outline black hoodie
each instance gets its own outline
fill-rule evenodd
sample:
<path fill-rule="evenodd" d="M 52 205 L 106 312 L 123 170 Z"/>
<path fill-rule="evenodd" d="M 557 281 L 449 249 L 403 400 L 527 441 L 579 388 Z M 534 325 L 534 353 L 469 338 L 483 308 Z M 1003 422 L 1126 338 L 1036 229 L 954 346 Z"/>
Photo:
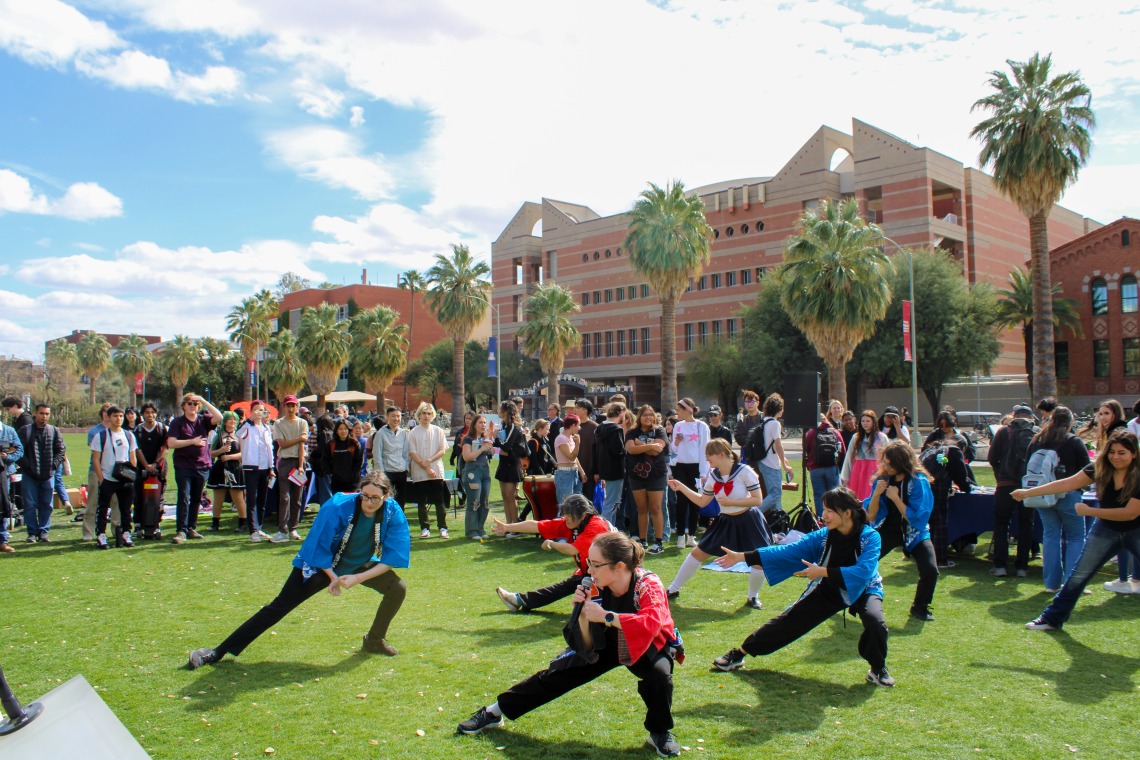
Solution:
<path fill-rule="evenodd" d="M 595 471 L 601 479 L 606 481 L 623 479 L 625 474 L 625 433 L 621 426 L 608 420 L 598 426 L 595 432 L 594 457 Z"/>

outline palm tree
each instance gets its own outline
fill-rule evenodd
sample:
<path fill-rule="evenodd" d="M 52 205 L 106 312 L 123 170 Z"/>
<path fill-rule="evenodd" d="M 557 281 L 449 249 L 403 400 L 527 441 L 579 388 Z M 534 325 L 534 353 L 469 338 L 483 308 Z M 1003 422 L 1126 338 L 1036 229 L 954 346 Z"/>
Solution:
<path fill-rule="evenodd" d="M 704 265 L 708 263 L 713 232 L 705 217 L 703 203 L 698 196 L 687 197 L 682 182 L 675 180 L 664 189 L 650 182 L 630 211 L 630 223 L 624 243 L 632 269 L 647 281 L 657 293 L 661 306 L 662 409 L 672 409 L 677 401 L 677 382 L 675 305 L 689 285 L 691 278 L 698 277 Z"/>
<path fill-rule="evenodd" d="M 267 384 L 277 398 L 283 398 L 288 395 L 295 395 L 304 387 L 306 376 L 305 368 L 298 354 L 295 336 L 289 329 L 282 329 L 269 340 L 265 347 L 266 357 L 262 366 Z"/>
<path fill-rule="evenodd" d="M 338 308 L 335 304 L 324 303 L 314 307 L 307 307 L 303 309 L 296 337 L 297 354 L 305 368 L 309 389 L 317 396 L 318 414 L 323 414 L 326 408 L 325 396 L 335 389 L 341 372 L 348 362 L 352 338 L 349 332 L 349 321 L 338 319 Z"/>
<path fill-rule="evenodd" d="M 350 361 L 356 372 L 377 390 L 377 412 L 381 414 L 384 408 L 385 391 L 395 377 L 406 369 L 409 349 L 408 326 L 400 323 L 400 314 L 390 307 L 380 305 L 357 313 L 350 324 L 353 342 L 350 352 Z"/>
<path fill-rule="evenodd" d="M 76 350 L 79 365 L 89 382 L 89 402 L 93 407 L 95 403 L 96 385 L 98 377 L 104 372 L 111 363 L 111 345 L 103 336 L 93 331 L 88 331 L 78 343 Z"/>
<path fill-rule="evenodd" d="M 79 372 L 79 365 L 76 346 L 61 338 L 52 341 L 47 345 L 45 353 L 45 366 L 48 382 L 44 391 L 57 390 L 63 388 L 71 382 Z"/>
<path fill-rule="evenodd" d="M 892 298 L 888 277 L 893 270 L 891 262 L 882 250 L 882 232 L 876 225 L 867 223 L 859 217 L 857 200 L 851 199 L 841 202 L 824 200 L 819 208 L 805 210 L 799 221 L 799 233 L 786 240 L 785 263 L 778 272 L 777 281 L 781 291 L 781 301 L 792 323 L 802 331 L 828 368 L 830 396 L 846 405 L 846 366 L 859 344 L 874 333 L 876 323 L 884 317 Z"/>
<path fill-rule="evenodd" d="M 398 289 L 410 291 L 411 306 L 409 312 L 409 331 L 408 336 L 410 357 L 414 349 L 414 323 L 416 294 L 426 292 L 429 284 L 419 271 L 412 269 L 401 273 L 397 278 L 397 285 Z M 403 388 L 403 408 L 407 409 L 407 383 L 405 382 Z"/>
<path fill-rule="evenodd" d="M 1040 396 L 1055 396 L 1054 321 L 1050 312 L 1052 304 L 1047 218 L 1066 188 L 1075 182 L 1081 168 L 1086 166 L 1091 149 L 1090 131 L 1095 127 L 1095 117 L 1091 107 L 1091 93 L 1076 71 L 1051 76 L 1051 55 L 1034 54 L 1027 62 L 1007 61 L 1015 81 L 1004 71 L 992 71 L 988 83 L 995 91 L 974 103 L 972 110 L 988 110 L 992 115 L 975 126 L 970 135 L 983 141 L 978 163 L 985 169 L 992 165 L 995 186 L 1017 205 L 1029 221 L 1034 323 L 1038 326 L 1033 335 L 1032 385 Z"/>
<path fill-rule="evenodd" d="M 244 299 L 228 313 L 226 327 L 230 331 L 229 336 L 230 340 L 238 344 L 246 364 L 255 361 L 259 350 L 268 340 L 271 334 L 270 320 L 276 315 L 277 303 L 266 289 L 259 294 Z M 243 376 L 244 399 L 248 401 L 254 397 L 249 371 L 244 371 Z M 264 299 L 263 294 L 270 297 Z"/>
<path fill-rule="evenodd" d="M 538 355 L 540 365 L 548 378 L 548 394 L 547 403 L 559 403 L 559 376 L 562 370 L 566 354 L 581 344 L 581 335 L 568 318 L 581 309 L 569 290 L 552 282 L 538 285 L 534 293 L 526 299 L 524 307 L 526 319 L 525 323 L 518 333 L 528 353 Z"/>
<path fill-rule="evenodd" d="M 178 409 L 184 394 L 185 386 L 191 375 L 197 372 L 201 363 L 202 354 L 201 349 L 197 344 L 185 335 L 176 335 L 172 340 L 166 343 L 159 357 L 159 362 L 162 369 L 169 377 L 174 388 L 174 407 Z"/>
<path fill-rule="evenodd" d="M 118 343 L 114 350 L 113 362 L 132 398 L 132 405 L 138 406 L 138 395 L 134 392 L 137 374 L 142 373 L 144 377 L 149 373 L 154 361 L 154 356 L 147 348 L 148 343 L 145 339 L 136 333 L 132 334 Z"/>
<path fill-rule="evenodd" d="M 483 318 L 490 304 L 492 283 L 483 278 L 491 273 L 491 268 L 484 262 L 475 260 L 466 245 L 452 244 L 452 256 L 437 254 L 433 266 L 428 270 L 427 279 L 430 284 L 426 300 L 436 319 L 453 340 L 452 425 L 460 424 L 463 418 L 465 393 L 464 348 L 474 328 Z"/>
<path fill-rule="evenodd" d="M 1033 396 L 1034 312 L 1033 286 L 1029 272 L 1021 269 L 1011 271 L 1010 288 L 998 291 L 999 300 L 995 314 L 995 325 L 1004 329 L 1020 327 L 1022 331 L 1026 372 L 1031 382 L 1030 391 Z M 1068 328 L 1077 337 L 1084 335 L 1076 301 L 1061 297 L 1062 287 L 1060 283 L 1052 283 L 1050 287 L 1052 298 L 1051 309 L 1054 333 Z"/>

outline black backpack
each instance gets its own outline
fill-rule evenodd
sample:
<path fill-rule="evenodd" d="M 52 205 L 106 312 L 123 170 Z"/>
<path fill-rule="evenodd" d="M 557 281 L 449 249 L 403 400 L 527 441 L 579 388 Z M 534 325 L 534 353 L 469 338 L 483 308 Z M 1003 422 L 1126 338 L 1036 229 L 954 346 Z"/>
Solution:
<path fill-rule="evenodd" d="M 813 466 L 818 467 L 832 467 L 838 463 L 840 440 L 838 433 L 832 428 L 817 428 L 813 448 Z"/>
<path fill-rule="evenodd" d="M 1004 480 L 1011 480 L 1019 484 L 1026 473 L 1026 468 L 1029 456 L 1028 451 L 1029 446 L 1036 432 L 1032 426 L 1010 426 L 1010 436 L 1007 448 L 1000 463 L 1000 477 Z"/>
<path fill-rule="evenodd" d="M 747 446 L 747 454 L 746 458 L 748 463 L 755 466 L 764 458 L 767 456 L 774 443 L 768 443 L 766 440 L 766 426 L 769 421 L 773 421 L 776 418 L 768 417 L 762 417 L 761 423 L 757 425 L 750 431 Z"/>
<path fill-rule="evenodd" d="M 949 452 L 951 445 L 956 448 L 956 444 L 931 446 L 922 452 L 920 456 L 920 461 L 923 467 L 930 475 L 933 481 L 933 485 L 940 487 L 948 487 L 947 482 L 951 479 L 948 467 L 950 453 Z"/>

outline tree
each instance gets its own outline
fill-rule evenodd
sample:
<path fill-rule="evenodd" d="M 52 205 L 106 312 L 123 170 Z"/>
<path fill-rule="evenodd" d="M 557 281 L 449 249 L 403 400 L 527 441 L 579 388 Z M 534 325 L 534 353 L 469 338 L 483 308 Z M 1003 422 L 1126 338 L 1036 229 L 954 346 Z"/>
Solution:
<path fill-rule="evenodd" d="M 913 249 L 915 301 L 915 320 L 920 329 L 916 336 L 918 385 L 929 403 L 934 418 L 941 409 L 942 389 L 947 382 L 983 370 L 994 362 L 1001 352 L 994 321 L 996 301 L 993 289 L 983 282 L 970 287 L 963 276 L 962 266 L 949 252 L 939 249 Z M 876 324 L 874 334 L 858 348 L 851 364 L 874 382 L 886 387 L 904 387 L 909 385 L 911 376 L 909 365 L 903 361 L 902 325 L 902 303 L 897 299 L 888 308 L 883 318 Z M 897 293 L 909 287 L 909 271 L 899 266 L 891 277 L 890 288 Z"/>
<path fill-rule="evenodd" d="M 1075 182 L 1081 169 L 1087 164 L 1092 145 L 1090 133 L 1096 122 L 1091 106 L 1091 92 L 1076 71 L 1051 76 L 1051 55 L 1034 54 L 1027 62 L 1007 60 L 1015 81 L 1004 71 L 991 71 L 988 83 L 995 91 L 974 103 L 972 110 L 983 110 L 992 114 L 975 126 L 970 135 L 982 141 L 979 163 L 984 169 L 992 166 L 995 186 L 1018 206 L 1029 221 L 1034 323 L 1037 327 L 1033 335 L 1032 385 L 1038 395 L 1056 396 L 1054 341 L 1047 218 L 1064 191 Z"/>
<path fill-rule="evenodd" d="M 874 332 L 876 322 L 883 317 L 892 299 L 888 281 L 892 268 L 890 261 L 879 247 L 882 243 L 882 230 L 860 218 L 856 199 L 841 202 L 824 200 L 818 209 L 806 209 L 799 220 L 799 233 L 787 239 L 785 262 L 779 273 L 778 285 L 781 289 L 781 299 L 792 323 L 804 333 L 828 368 L 830 395 L 847 406 L 846 366 L 857 346 Z"/>
<path fill-rule="evenodd" d="M 465 393 L 464 348 L 474 328 L 483 318 L 490 305 L 492 290 L 491 282 L 483 278 L 490 274 L 490 267 L 484 262 L 475 260 L 466 245 L 453 244 L 451 257 L 437 253 L 433 266 L 428 270 L 427 279 L 430 284 L 426 300 L 436 319 L 453 340 L 452 422 L 459 425 L 463 418 Z"/>
<path fill-rule="evenodd" d="M 647 281 L 657 294 L 662 307 L 661 322 L 662 408 L 670 411 L 677 403 L 676 330 L 675 319 L 676 304 L 689 285 L 691 278 L 698 277 L 704 265 L 708 263 L 713 232 L 705 217 L 703 203 L 698 196 L 687 197 L 682 181 L 675 180 L 664 189 L 652 183 L 639 196 L 630 213 L 630 221 L 624 244 L 632 270 Z"/>
<path fill-rule="evenodd" d="M 1022 331 L 1026 372 L 1030 380 L 1030 391 L 1033 396 L 1033 321 L 1034 311 L 1033 286 L 1030 275 L 1026 270 L 1016 269 L 1011 272 L 1009 289 L 997 291 L 998 299 L 995 315 L 997 326 L 1004 329 L 1020 327 Z M 1060 283 L 1051 283 L 1050 288 L 1052 296 L 1051 310 L 1055 334 L 1067 328 L 1079 337 L 1084 335 L 1076 301 L 1061 297 L 1062 287 Z"/>
<path fill-rule="evenodd" d="M 307 307 L 303 309 L 296 339 L 297 352 L 306 372 L 306 377 L 310 389 L 317 397 L 318 415 L 323 414 L 326 408 L 325 396 L 335 390 L 341 371 L 349 361 L 349 351 L 352 340 L 348 320 L 338 320 L 338 308 L 335 304 L 324 303 L 314 307 Z"/>
<path fill-rule="evenodd" d="M 174 390 L 174 408 L 179 409 L 186 385 L 189 379 L 198 369 L 201 363 L 202 355 L 201 348 L 187 336 L 178 334 L 164 346 L 159 356 L 159 364 L 163 371 L 169 378 Z"/>
<path fill-rule="evenodd" d="M 201 360 L 197 369 L 191 376 L 189 381 L 192 387 L 202 389 L 219 408 L 224 408 L 223 404 L 240 399 L 243 392 L 243 384 L 248 381 L 248 372 L 245 361 L 240 352 L 235 350 L 227 340 L 205 337 L 195 341 L 201 353 Z"/>
<path fill-rule="evenodd" d="M 426 292 L 428 283 L 418 270 L 410 269 L 397 276 L 397 285 L 398 289 L 410 291 L 411 305 L 409 311 L 409 356 L 414 350 L 414 323 L 416 308 L 416 294 Z M 403 408 L 408 409 L 407 394 L 408 383 L 405 382 L 403 388 Z"/>
<path fill-rule="evenodd" d="M 64 393 L 75 379 L 79 371 L 78 357 L 75 345 L 61 338 L 52 341 L 47 345 L 45 353 L 45 393 L 49 398 L 53 395 Z"/>
<path fill-rule="evenodd" d="M 103 336 L 93 331 L 88 331 L 78 343 L 76 350 L 79 365 L 89 382 L 89 402 L 92 406 L 96 403 L 95 399 L 97 379 L 111 365 L 111 345 Z"/>
<path fill-rule="evenodd" d="M 559 376 L 563 368 L 566 354 L 581 344 L 581 335 L 568 318 L 581 308 L 570 291 L 552 282 L 538 285 L 534 293 L 524 301 L 525 323 L 518 332 L 518 338 L 522 340 L 527 352 L 538 355 L 540 366 L 547 375 L 548 391 L 547 403 L 559 403 Z"/>
<path fill-rule="evenodd" d="M 275 285 L 273 293 L 278 301 L 282 300 L 287 294 L 303 290 L 308 289 L 312 286 L 310 280 L 290 271 L 282 274 Z"/>
<path fill-rule="evenodd" d="M 722 408 L 731 415 L 735 413 L 737 395 L 740 389 L 748 387 L 748 379 L 747 370 L 743 361 L 743 352 L 739 340 L 716 339 L 698 346 L 687 354 L 684 360 L 685 379 L 687 383 L 702 393 L 714 397 Z"/>
<path fill-rule="evenodd" d="M 289 329 L 282 329 L 269 340 L 265 348 L 266 358 L 262 366 L 268 386 L 278 398 L 283 398 L 287 395 L 295 395 L 304 387 L 306 375 L 304 365 L 297 350 L 295 335 Z"/>
<path fill-rule="evenodd" d="M 138 398 L 135 392 L 136 382 L 136 377 L 140 372 L 145 377 L 149 372 L 154 362 L 154 356 L 147 348 L 147 341 L 135 332 L 121 341 L 114 349 L 113 363 L 129 393 L 132 397 L 132 405 L 138 406 Z"/>
<path fill-rule="evenodd" d="M 255 361 L 259 350 L 269 339 L 271 332 L 271 320 L 277 315 L 278 305 L 267 290 L 256 295 L 243 299 L 239 305 L 233 307 L 227 316 L 226 329 L 230 331 L 229 336 L 230 340 L 238 344 L 241 353 L 247 363 Z M 243 397 L 246 401 L 253 399 L 253 390 L 250 380 L 250 373 L 245 371 L 243 383 Z"/>
<path fill-rule="evenodd" d="M 393 379 L 406 369 L 409 346 L 407 325 L 400 323 L 400 314 L 390 307 L 380 305 L 358 312 L 351 320 L 352 345 L 350 351 L 350 360 L 353 370 L 373 386 L 377 395 L 377 411 L 382 412 L 385 404 L 385 392 Z"/>
<path fill-rule="evenodd" d="M 742 327 L 740 338 L 742 347 L 741 361 L 744 380 L 741 387 L 755 391 L 763 397 L 772 392 L 783 391 L 783 373 L 799 371 L 825 372 L 826 367 L 802 331 L 793 325 L 781 301 L 781 290 L 778 285 L 780 269 L 771 270 L 754 302 L 740 312 Z"/>

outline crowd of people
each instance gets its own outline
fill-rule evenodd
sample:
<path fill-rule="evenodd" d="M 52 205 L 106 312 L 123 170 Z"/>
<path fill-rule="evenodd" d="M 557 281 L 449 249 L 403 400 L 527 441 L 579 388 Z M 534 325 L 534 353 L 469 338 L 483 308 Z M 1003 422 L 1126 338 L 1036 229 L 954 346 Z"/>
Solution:
<path fill-rule="evenodd" d="M 449 539 L 446 513 L 453 489 L 464 502 L 466 538 L 486 540 L 493 457 L 505 515 L 490 526 L 494 536 L 540 535 L 542 548 L 569 556 L 574 573 L 552 585 L 527 592 L 496 589 L 508 611 L 523 613 L 572 596 L 574 609 L 564 632 L 569 648 L 546 668 L 508 689 L 457 727 L 472 735 L 526 713 L 622 664 L 638 678 L 650 744 L 664 757 L 680 751 L 672 732 L 672 669 L 685 653 L 669 612 L 685 585 L 709 562 L 748 573 L 745 607 L 761 610 L 760 589 L 795 575 L 809 580 L 799 600 L 712 662 L 716 670 L 735 671 L 750 657 L 774 653 L 845 608 L 863 620 L 858 652 L 869 663 L 868 683 L 891 687 L 879 560 L 897 548 L 918 568 L 910 616 L 930 623 L 940 570 L 955 566 L 948 553 L 973 553 L 977 535 L 949 537 L 948 520 L 952 494 L 974 490 L 975 441 L 959 429 L 953 408 L 943 409 L 921 447 L 913 440 L 905 409 L 853 412 L 835 400 L 804 435 L 803 462 L 810 474 L 816 519 L 803 532 L 780 528 L 782 488 L 793 470 L 782 445 L 783 398 L 744 391 L 744 410 L 731 432 L 716 405 L 705 416 L 690 397 L 664 414 L 616 395 L 599 411 L 585 398 L 549 408 L 528 430 L 515 399 L 502 402 L 496 416 L 469 412 L 450 444 L 430 404 L 419 405 L 408 428 L 399 409 L 391 408 L 367 426 L 340 407 L 315 419 L 292 395 L 282 399 L 282 415 L 271 423 L 268 406 L 255 399 L 247 415 L 221 411 L 196 393 L 185 394 L 179 416 L 161 424 L 153 403 L 136 410 L 104 404 L 101 423 L 88 431 L 89 481 L 83 539 L 104 548 L 132 545 L 135 524 L 146 538 L 159 538 L 168 451 L 177 491 L 174 544 L 202 538 L 197 522 L 205 490 L 212 492 L 212 530 L 219 530 L 223 502 L 233 503 L 237 530 L 276 543 L 299 540 L 298 522 L 311 500 L 321 506 L 279 595 L 215 647 L 192 652 L 192 669 L 237 654 L 309 597 L 325 589 L 334 596 L 360 583 L 384 596 L 362 649 L 394 657 L 386 633 L 408 590 L 394 570 L 410 564 L 411 539 L 404 507 L 417 505 L 421 539 L 431 539 L 433 506 L 439 538 Z M 1097 570 L 1116 556 L 1120 577 L 1104 586 L 1118 593 L 1140 593 L 1140 416 L 1128 423 L 1121 403 L 1105 400 L 1090 424 L 1077 432 L 1072 410 L 1046 398 L 1035 408 L 1018 403 L 993 436 L 987 458 L 996 479 L 990 573 L 998 579 L 1009 575 L 1011 532 L 1017 534 L 1013 571 L 1022 578 L 1038 548 L 1052 602 L 1027 628 L 1052 631 L 1064 625 Z M 61 491 L 67 451 L 44 403 L 29 414 L 11 397 L 3 402 L 16 427 L 0 424 L 1 464 L 19 485 L 28 542 L 50 541 L 51 498 Z M 520 514 L 519 487 L 531 477 L 553 480 L 558 515 L 542 519 L 531 492 Z M 644 565 L 645 556 L 662 554 L 671 537 L 688 553 L 668 585 Z M 12 553 L 7 525 L 12 502 L 4 488 L 0 548 Z M 262 531 L 275 507 L 276 533 Z M 447 456 L 456 473 L 450 485 L 443 461 Z M 1035 513 L 1043 524 L 1039 548 L 1035 537 Z"/>

